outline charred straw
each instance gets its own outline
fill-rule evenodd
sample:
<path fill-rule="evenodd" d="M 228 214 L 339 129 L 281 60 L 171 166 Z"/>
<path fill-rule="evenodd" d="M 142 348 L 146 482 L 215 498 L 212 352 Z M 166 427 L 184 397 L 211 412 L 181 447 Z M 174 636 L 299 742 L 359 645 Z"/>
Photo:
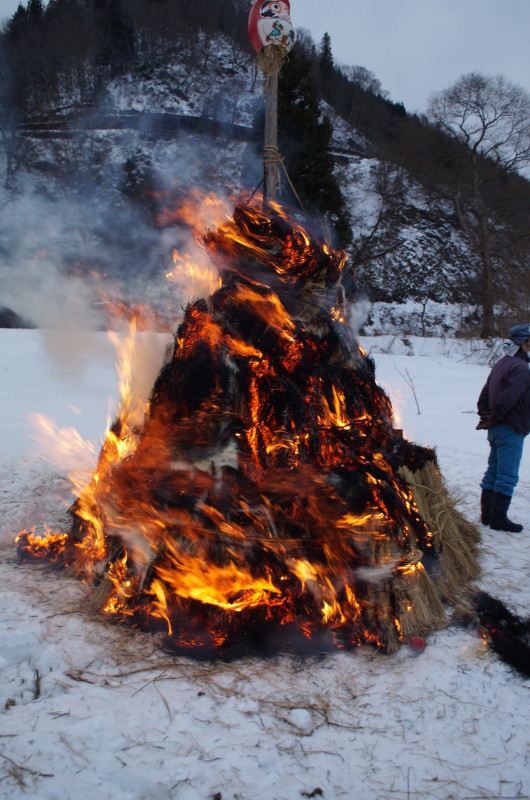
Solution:
<path fill-rule="evenodd" d="M 251 652 L 351 649 L 366 642 L 390 653 L 414 635 L 424 635 L 446 624 L 444 602 L 464 602 L 478 571 L 475 550 L 478 537 L 448 498 L 433 451 L 408 442 L 394 426 L 391 403 L 376 381 L 373 361 L 361 350 L 348 325 L 341 282 L 348 269 L 346 255 L 305 232 L 299 223 L 278 210 L 266 215 L 250 206 L 237 206 L 231 219 L 203 240 L 222 277 L 221 289 L 189 305 L 174 340 L 173 356 L 155 379 L 145 422 L 126 458 L 115 457 L 115 444 L 107 441 L 101 451 L 96 480 L 72 507 L 73 525 L 61 556 L 81 574 L 91 576 L 102 612 L 141 627 L 164 631 L 172 649 L 198 657 L 234 657 Z M 126 420 L 117 419 L 112 430 L 116 438 L 126 435 Z M 18 547 L 22 555 L 32 548 L 28 536 Z"/>

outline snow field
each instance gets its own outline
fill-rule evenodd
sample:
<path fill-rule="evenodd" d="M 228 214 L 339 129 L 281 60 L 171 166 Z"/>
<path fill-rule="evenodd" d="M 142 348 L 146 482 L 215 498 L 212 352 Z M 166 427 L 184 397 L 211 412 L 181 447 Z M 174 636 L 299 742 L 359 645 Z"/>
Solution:
<path fill-rule="evenodd" d="M 104 333 L 73 337 L 72 333 L 1 330 L 0 345 L 0 797 L 53 800 L 179 798 L 185 799 L 290 800 L 307 797 L 409 800 L 413 798 L 530 798 L 529 684 L 500 661 L 485 646 L 475 630 L 451 627 L 428 638 L 427 649 L 418 657 L 407 647 L 389 658 L 364 648 L 354 653 L 302 659 L 284 656 L 267 660 L 247 659 L 231 664 L 198 663 L 166 654 L 152 637 L 125 630 L 89 613 L 84 585 L 62 573 L 17 563 L 12 538 L 23 527 L 44 521 L 57 526 L 71 498 L 66 473 L 80 453 L 69 453 L 64 464 L 46 464 L 44 442 L 34 439 L 29 414 L 42 413 L 62 427 L 75 428 L 93 448 L 87 460 L 95 458 L 118 392 L 113 350 Z M 410 440 L 436 448 L 441 469 L 450 489 L 461 497 L 464 513 L 478 525 L 479 483 L 489 451 L 484 432 L 476 432 L 475 402 L 489 368 L 472 363 L 463 351 L 436 340 L 410 339 L 405 353 L 393 353 L 388 341 L 378 336 L 361 340 L 375 358 L 378 382 L 389 392 L 399 423 Z M 527 443 L 518 486 L 510 512 L 513 519 L 526 524 L 526 533 L 510 535 L 483 528 L 481 586 L 522 614 L 529 614 L 530 587 L 527 534 L 530 517 L 530 451 Z"/>

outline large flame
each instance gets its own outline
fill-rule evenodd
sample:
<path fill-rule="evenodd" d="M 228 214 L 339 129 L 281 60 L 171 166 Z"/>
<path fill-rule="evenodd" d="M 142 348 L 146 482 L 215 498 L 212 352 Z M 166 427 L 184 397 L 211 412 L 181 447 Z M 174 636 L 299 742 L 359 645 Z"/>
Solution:
<path fill-rule="evenodd" d="M 102 612 L 144 626 L 163 626 L 175 647 L 220 651 L 235 641 L 260 641 L 273 630 L 296 631 L 308 641 L 326 631 L 336 647 L 351 647 L 366 640 L 392 650 L 415 617 L 423 571 L 422 552 L 433 548 L 433 539 L 399 470 L 404 463 L 414 470 L 432 459 L 432 454 L 405 441 L 393 427 L 391 402 L 376 384 L 371 363 L 356 343 L 347 322 L 341 280 L 347 265 L 346 255 L 311 237 L 278 206 L 267 217 L 253 207 L 241 206 L 228 218 L 225 206 L 210 197 L 200 211 L 194 200 L 185 216 L 203 226 L 214 210 L 215 225 L 201 240 L 201 257 L 209 255 L 209 272 L 191 258 L 174 253 L 175 268 L 198 269 L 208 286 L 209 299 L 190 304 L 175 338 L 172 360 L 161 369 L 147 403 L 135 387 L 131 372 L 136 338 L 133 324 L 129 338 L 112 337 L 120 355 L 120 402 L 116 418 L 107 431 L 96 468 L 88 485 L 77 489 L 70 532 L 23 532 L 16 538 L 20 556 L 57 558 L 103 590 Z M 176 216 L 168 211 L 161 222 L 174 223 Z"/>

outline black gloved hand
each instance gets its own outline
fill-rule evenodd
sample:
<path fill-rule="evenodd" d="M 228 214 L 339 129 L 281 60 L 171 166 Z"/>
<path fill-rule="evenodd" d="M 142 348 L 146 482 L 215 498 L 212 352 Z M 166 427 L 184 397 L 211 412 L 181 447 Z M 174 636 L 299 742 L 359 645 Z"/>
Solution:
<path fill-rule="evenodd" d="M 478 423 L 475 430 L 487 430 L 493 427 L 494 423 L 491 416 L 488 414 L 484 415 L 481 415 Z"/>

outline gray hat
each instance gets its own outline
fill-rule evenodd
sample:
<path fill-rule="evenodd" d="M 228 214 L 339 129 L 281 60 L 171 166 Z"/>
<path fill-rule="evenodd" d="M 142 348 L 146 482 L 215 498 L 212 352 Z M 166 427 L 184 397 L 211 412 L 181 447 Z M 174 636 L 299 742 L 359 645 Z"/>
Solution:
<path fill-rule="evenodd" d="M 515 344 L 519 346 L 530 339 L 530 323 L 513 326 L 508 332 L 508 338 Z"/>

